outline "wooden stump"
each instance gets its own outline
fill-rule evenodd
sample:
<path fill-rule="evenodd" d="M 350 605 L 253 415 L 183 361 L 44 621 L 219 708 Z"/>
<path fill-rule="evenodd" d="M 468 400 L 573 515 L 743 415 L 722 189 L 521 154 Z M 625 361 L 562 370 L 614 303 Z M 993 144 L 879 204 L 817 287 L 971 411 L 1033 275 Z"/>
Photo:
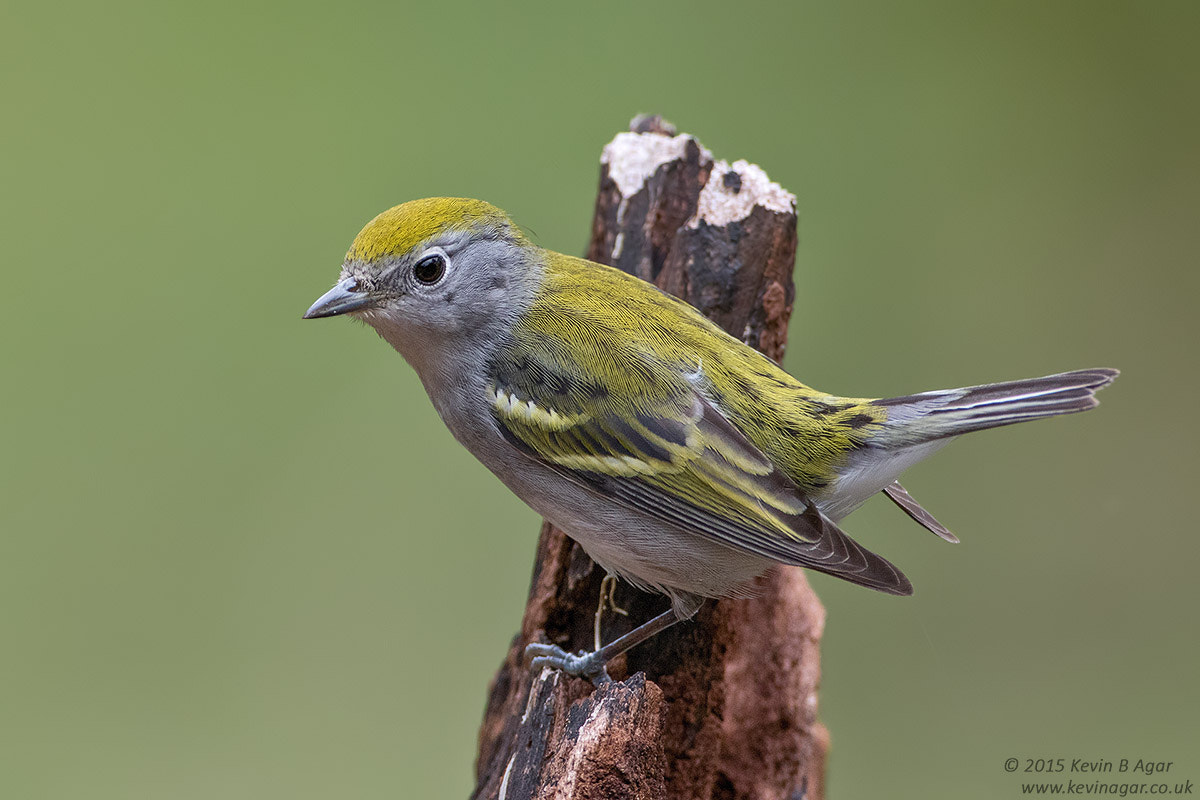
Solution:
<path fill-rule="evenodd" d="M 562 531 L 543 525 L 523 624 L 492 684 L 479 738 L 476 797 L 490 800 L 636 798 L 651 800 L 822 800 L 828 734 L 817 718 L 819 647 L 825 612 L 799 568 L 780 568 L 759 579 L 756 597 L 707 603 L 693 620 L 676 626 L 609 664 L 615 682 L 599 688 L 548 669 L 535 673 L 522 663 L 523 648 L 532 641 L 551 641 L 570 651 L 592 648 L 594 615 L 603 573 Z M 688 301 L 733 334 L 778 361 L 782 358 L 794 289 L 791 276 L 796 244 L 795 199 L 751 163 L 717 161 L 693 136 L 678 134 L 658 117 L 639 117 L 605 147 L 587 258 L 616 266 Z M 614 599 L 629 615 L 607 614 L 603 638 L 608 642 L 669 607 L 666 598 L 641 592 L 621 583 Z"/>

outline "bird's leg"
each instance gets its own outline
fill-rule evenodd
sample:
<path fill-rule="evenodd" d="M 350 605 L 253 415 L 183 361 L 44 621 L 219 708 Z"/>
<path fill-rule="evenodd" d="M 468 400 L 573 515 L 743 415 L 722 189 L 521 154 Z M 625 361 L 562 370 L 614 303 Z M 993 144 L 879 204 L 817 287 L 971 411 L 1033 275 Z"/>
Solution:
<path fill-rule="evenodd" d="M 594 618 L 594 649 L 598 651 L 601 647 L 601 622 L 606 607 L 612 611 L 624 616 L 628 615 L 627 610 L 621 608 L 616 605 L 614 597 L 618 578 L 614 573 L 607 573 L 600 586 L 598 606 Z"/>
<path fill-rule="evenodd" d="M 534 668 L 549 667 L 558 669 L 572 676 L 588 678 L 598 686 L 611 680 L 606 671 L 606 664 L 612 659 L 677 623 L 692 616 L 696 609 L 690 609 L 691 613 L 684 612 L 681 616 L 673 607 L 606 645 L 593 651 L 570 654 L 554 644 L 532 643 L 525 648 L 525 657 Z"/>

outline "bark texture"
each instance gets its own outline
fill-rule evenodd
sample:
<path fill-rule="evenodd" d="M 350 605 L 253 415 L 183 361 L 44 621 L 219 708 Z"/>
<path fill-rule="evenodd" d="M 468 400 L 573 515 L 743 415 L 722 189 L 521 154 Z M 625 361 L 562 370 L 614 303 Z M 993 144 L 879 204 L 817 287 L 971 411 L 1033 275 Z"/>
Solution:
<path fill-rule="evenodd" d="M 799 568 L 781 568 L 759 579 L 756 597 L 707 603 L 692 621 L 677 625 L 609 665 L 614 682 L 599 688 L 548 669 L 536 674 L 522 663 L 523 648 L 532 641 L 551 641 L 570 651 L 592 648 L 593 620 L 603 573 L 562 531 L 543 525 L 523 624 L 491 685 L 479 739 L 476 798 L 493 800 L 635 798 L 659 800 L 822 800 L 828 734 L 817 718 L 820 642 L 825 612 Z M 692 303 L 734 335 L 777 360 L 782 358 L 794 290 L 791 276 L 796 244 L 795 200 L 751 163 L 717 161 L 693 136 L 679 135 L 659 117 L 639 117 L 604 149 L 588 258 L 629 271 Z M 620 583 L 614 599 L 629 615 L 606 614 L 603 639 L 608 642 L 669 607 L 667 600 Z"/>

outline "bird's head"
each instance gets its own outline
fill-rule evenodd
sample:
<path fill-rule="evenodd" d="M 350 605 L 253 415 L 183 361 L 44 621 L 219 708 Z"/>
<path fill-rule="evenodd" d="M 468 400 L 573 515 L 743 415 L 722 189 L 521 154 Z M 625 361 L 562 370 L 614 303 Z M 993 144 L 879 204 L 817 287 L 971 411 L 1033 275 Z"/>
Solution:
<path fill-rule="evenodd" d="M 540 282 L 542 260 L 537 249 L 503 211 L 483 201 L 459 198 L 429 198 L 405 203 L 380 214 L 360 231 L 346 256 L 337 284 L 308 309 L 304 319 L 349 315 L 368 323 L 414 365 L 444 347 L 461 347 L 465 338 L 477 349 L 495 341 L 527 309 Z"/>

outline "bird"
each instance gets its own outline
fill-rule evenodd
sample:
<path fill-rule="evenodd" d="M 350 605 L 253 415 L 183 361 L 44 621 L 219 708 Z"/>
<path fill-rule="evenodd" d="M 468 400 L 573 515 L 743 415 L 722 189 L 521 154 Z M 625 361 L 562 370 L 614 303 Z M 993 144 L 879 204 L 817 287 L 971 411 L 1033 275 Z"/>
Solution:
<path fill-rule="evenodd" d="M 525 648 L 528 661 L 602 683 L 610 659 L 695 614 L 706 599 L 747 595 L 755 578 L 777 564 L 798 565 L 891 595 L 911 595 L 913 585 L 895 565 L 852 540 L 837 523 L 881 491 L 919 523 L 948 541 L 958 540 L 897 483 L 899 474 L 960 434 L 1094 408 L 1096 392 L 1119 375 L 1115 369 L 1092 368 L 1035 378 L 884 398 L 845 398 L 811 388 L 677 298 L 613 267 L 541 248 L 502 210 L 480 199 L 436 197 L 409 201 L 377 215 L 354 238 L 335 285 L 307 310 L 304 319 L 347 316 L 368 324 L 414 368 L 434 407 L 454 437 L 524 502 L 576 541 L 608 575 L 670 597 L 671 608 L 610 643 L 573 654 L 539 641 Z"/>

